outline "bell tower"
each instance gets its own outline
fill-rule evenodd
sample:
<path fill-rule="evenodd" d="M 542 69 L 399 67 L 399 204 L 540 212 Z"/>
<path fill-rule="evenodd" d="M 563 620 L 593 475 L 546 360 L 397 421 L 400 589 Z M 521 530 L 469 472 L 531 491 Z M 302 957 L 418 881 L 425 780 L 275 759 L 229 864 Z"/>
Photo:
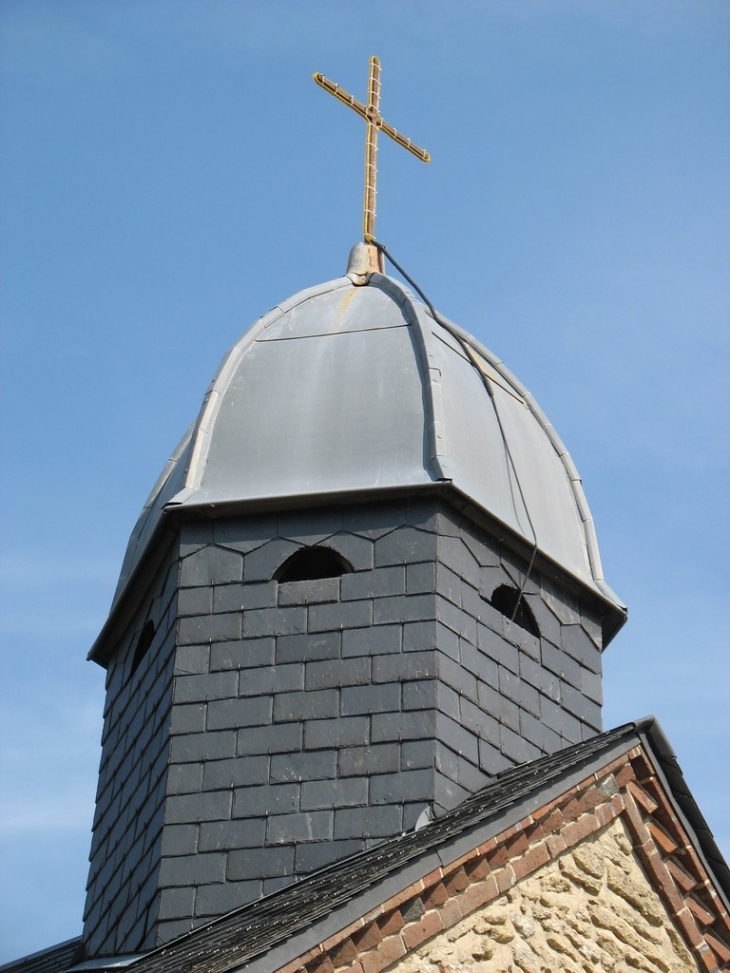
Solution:
<path fill-rule="evenodd" d="M 111 613 L 90 655 L 108 671 L 102 755 L 83 936 L 87 958 L 147 951 L 337 860 L 415 828 L 456 806 L 503 771 L 601 731 L 601 650 L 625 619 L 625 610 L 603 579 L 590 514 L 571 458 L 532 398 L 491 352 L 383 272 L 383 249 L 375 239 L 377 136 L 380 130 L 426 163 L 430 156 L 386 122 L 380 113 L 380 63 L 371 58 L 367 105 L 318 73 L 315 81 L 366 120 L 364 241 L 352 250 L 345 276 L 294 295 L 254 324 L 228 354 L 206 395 L 201 410 L 156 484 L 132 534 Z"/>
<path fill-rule="evenodd" d="M 361 244 L 354 248 L 347 275 L 294 296 L 254 324 L 226 357 L 194 422 L 152 492 L 132 536 L 114 605 L 90 656 L 107 669 L 107 703 L 84 932 L 87 957 L 126 954 L 153 948 L 320 867 L 420 825 L 459 803 L 506 769 L 601 731 L 601 651 L 626 617 L 621 603 L 603 581 L 592 524 L 579 479 L 566 451 L 530 395 L 490 352 L 454 324 L 423 305 L 398 281 L 374 271 L 371 249 Z"/>

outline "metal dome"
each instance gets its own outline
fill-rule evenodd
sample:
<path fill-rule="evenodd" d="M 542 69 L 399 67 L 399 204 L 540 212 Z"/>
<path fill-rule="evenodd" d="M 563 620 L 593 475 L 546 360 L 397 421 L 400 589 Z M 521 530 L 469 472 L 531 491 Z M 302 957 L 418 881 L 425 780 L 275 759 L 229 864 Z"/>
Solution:
<path fill-rule="evenodd" d="M 115 600 L 120 596 L 161 519 L 172 510 L 251 504 L 294 505 L 302 500 L 328 502 L 396 490 L 424 489 L 446 483 L 522 540 L 623 612 L 621 602 L 604 582 L 592 522 L 578 475 L 565 448 L 529 393 L 487 349 L 453 323 L 430 312 L 401 282 L 379 273 L 361 273 L 363 254 L 355 247 L 348 275 L 298 293 L 258 320 L 229 352 L 207 393 L 197 421 L 190 427 L 151 493 L 131 537 Z"/>

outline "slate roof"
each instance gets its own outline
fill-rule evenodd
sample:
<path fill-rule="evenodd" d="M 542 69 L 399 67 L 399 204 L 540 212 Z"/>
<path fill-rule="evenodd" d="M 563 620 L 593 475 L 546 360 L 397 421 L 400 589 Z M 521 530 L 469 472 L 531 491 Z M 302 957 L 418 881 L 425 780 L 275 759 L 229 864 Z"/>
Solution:
<path fill-rule="evenodd" d="M 70 969 L 81 947 L 81 937 L 76 937 L 22 958 L 0 966 L 0 973 L 54 973 Z"/>
<path fill-rule="evenodd" d="M 730 900 L 730 872 L 717 848 L 709 828 L 687 788 L 678 765 L 658 724 L 652 719 L 630 723 L 553 754 L 503 772 L 493 782 L 447 814 L 423 827 L 341 861 L 192 932 L 188 935 L 151 952 L 128 967 L 136 973 L 184 973 L 194 967 L 196 973 L 221 973 L 249 962 L 317 920 L 344 906 L 360 893 L 398 873 L 418 858 L 420 871 L 427 872 L 434 865 L 423 864 L 423 857 L 449 844 L 469 847 L 469 833 L 478 826 L 483 841 L 486 828 L 496 834 L 568 787 L 640 742 L 650 751 L 667 780 L 679 811 L 725 898 Z"/>
<path fill-rule="evenodd" d="M 625 607 L 604 580 L 591 516 L 578 474 L 567 451 L 534 399 L 498 358 L 457 325 L 426 307 L 398 279 L 372 273 L 360 287 L 348 275 L 305 290 L 279 305 L 255 323 L 229 352 L 207 392 L 199 415 L 168 462 L 145 505 L 130 540 L 115 599 L 117 604 L 152 537 L 172 511 L 356 499 L 390 491 L 441 489 L 446 484 L 475 507 L 504 525 L 513 537 L 560 566 L 608 605 L 611 637 L 625 619 Z"/>

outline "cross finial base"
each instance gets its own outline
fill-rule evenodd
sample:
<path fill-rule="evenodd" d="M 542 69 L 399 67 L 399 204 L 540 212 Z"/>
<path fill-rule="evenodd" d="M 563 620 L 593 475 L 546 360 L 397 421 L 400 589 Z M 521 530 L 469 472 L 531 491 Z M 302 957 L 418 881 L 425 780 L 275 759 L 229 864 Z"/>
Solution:
<path fill-rule="evenodd" d="M 353 246 L 350 252 L 346 274 L 355 285 L 361 286 L 367 284 L 372 273 L 384 273 L 384 260 L 382 252 L 372 244 L 358 243 Z"/>

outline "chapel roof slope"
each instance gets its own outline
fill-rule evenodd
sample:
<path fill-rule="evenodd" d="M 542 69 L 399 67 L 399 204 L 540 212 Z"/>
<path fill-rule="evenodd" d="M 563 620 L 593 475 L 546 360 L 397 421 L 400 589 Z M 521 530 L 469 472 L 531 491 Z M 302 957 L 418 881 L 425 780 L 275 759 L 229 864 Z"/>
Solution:
<path fill-rule="evenodd" d="M 10 962 L 0 966 L 0 973 L 59 973 L 68 969 L 73 964 L 75 957 L 82 952 L 82 940 L 79 936 Z"/>
<path fill-rule="evenodd" d="M 358 916 L 368 913 L 402 888 L 461 856 L 479 842 L 515 829 L 519 834 L 527 817 L 589 777 L 638 747 L 643 747 L 659 774 L 669 766 L 666 795 L 685 833 L 716 883 L 726 918 L 730 893 L 730 872 L 698 807 L 690 793 L 658 723 L 652 717 L 601 734 L 563 750 L 502 772 L 494 781 L 453 810 L 416 831 L 405 834 L 329 866 L 149 953 L 129 966 L 137 973 L 222 973 L 237 967 L 255 973 L 270 973 L 298 954 L 291 942 L 320 942 Z"/>
<path fill-rule="evenodd" d="M 467 503 L 497 522 L 528 551 L 537 552 L 559 566 L 609 606 L 609 638 L 625 619 L 625 607 L 604 580 L 592 520 L 577 471 L 560 439 L 533 399 L 499 359 L 466 332 L 419 301 L 402 283 L 381 273 L 351 274 L 303 291 L 279 305 L 254 324 L 230 351 L 208 389 L 198 418 L 187 431 L 148 498 L 130 540 L 115 600 L 116 605 L 164 518 L 174 512 L 359 500 L 387 493 L 451 488 Z"/>
<path fill-rule="evenodd" d="M 503 857 L 508 845 L 516 849 L 527 824 L 544 819 L 545 809 L 564 807 L 566 799 L 576 805 L 576 814 L 590 814 L 590 805 L 585 803 L 586 788 L 600 791 L 604 773 L 612 768 L 618 780 L 621 764 L 633 757 L 650 772 L 654 795 L 661 793 L 673 822 L 667 830 L 658 823 L 646 782 L 628 784 L 635 817 L 640 800 L 648 828 L 644 836 L 658 834 L 665 846 L 661 853 L 672 859 L 669 830 L 678 830 L 688 844 L 682 849 L 714 884 L 715 914 L 726 923 L 730 892 L 730 872 L 689 789 L 659 723 L 652 717 L 603 733 L 551 755 L 511 768 L 455 809 L 422 827 L 327 867 L 139 957 L 111 957 L 73 966 L 81 939 L 69 941 L 2 966 L 1 973 L 65 973 L 69 970 L 113 970 L 122 966 L 138 973 L 225 973 L 236 968 L 249 973 L 273 973 L 362 916 L 377 917 L 385 903 L 403 899 L 402 891 L 440 868 L 446 875 L 451 863 L 462 861 L 476 845 L 491 846 Z M 685 924 L 696 922 L 697 899 L 685 908 L 694 888 L 706 895 L 707 881 L 696 881 L 679 892 L 675 907 Z M 710 935 L 717 951 L 725 944 Z M 609 788 L 603 796 L 612 800 Z"/>

